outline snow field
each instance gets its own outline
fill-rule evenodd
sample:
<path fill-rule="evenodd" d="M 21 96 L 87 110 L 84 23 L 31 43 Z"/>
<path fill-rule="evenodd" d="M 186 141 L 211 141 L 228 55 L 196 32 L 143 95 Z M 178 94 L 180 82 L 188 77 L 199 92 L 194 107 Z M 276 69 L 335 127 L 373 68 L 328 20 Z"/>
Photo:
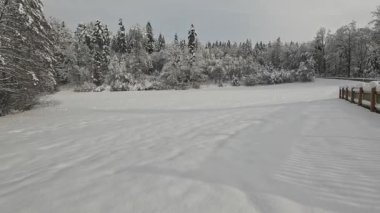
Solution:
<path fill-rule="evenodd" d="M 380 212 L 380 145 L 380 116 L 336 98 L 341 80 L 318 80 L 314 83 L 301 83 L 249 88 L 204 88 L 200 90 L 111 93 L 77 93 L 63 91 L 45 99 L 40 107 L 28 112 L 0 118 L 0 212 L 208 212 Z M 342 83 L 354 85 L 353 81 Z"/>

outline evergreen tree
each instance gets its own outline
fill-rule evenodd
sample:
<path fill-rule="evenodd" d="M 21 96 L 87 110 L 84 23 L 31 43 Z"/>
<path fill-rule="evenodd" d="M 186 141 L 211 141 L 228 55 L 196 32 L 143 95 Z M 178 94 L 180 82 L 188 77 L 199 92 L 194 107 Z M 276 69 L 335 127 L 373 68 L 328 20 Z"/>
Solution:
<path fill-rule="evenodd" d="M 272 65 L 276 67 L 276 68 L 280 68 L 281 62 L 282 47 L 282 43 L 280 38 L 279 37 L 273 45 L 272 50 L 270 56 L 271 61 Z"/>
<path fill-rule="evenodd" d="M 185 40 L 181 40 L 180 45 L 181 50 L 184 51 L 186 47 L 186 41 Z"/>
<path fill-rule="evenodd" d="M 164 36 L 161 34 L 160 33 L 157 41 L 157 43 L 156 48 L 158 52 L 159 52 L 164 49 L 165 49 L 166 44 Z"/>
<path fill-rule="evenodd" d="M 55 45 L 54 52 L 54 56 L 56 60 L 53 62 L 56 73 L 56 80 L 61 84 L 65 84 L 69 82 L 72 74 L 73 74 L 73 67 L 75 64 L 75 58 L 74 54 L 73 49 L 74 40 L 70 31 L 66 26 L 64 22 L 59 21 L 56 19 L 51 19 L 50 24 L 52 28 L 53 41 Z"/>
<path fill-rule="evenodd" d="M 129 32 L 127 38 L 127 47 L 128 53 L 139 52 L 143 51 L 144 49 L 143 45 L 144 41 L 144 37 L 141 29 L 139 26 L 135 26 L 131 28 L 130 27 Z"/>
<path fill-rule="evenodd" d="M 30 107 L 34 102 L 36 96 L 41 92 L 54 91 L 56 83 L 54 77 L 53 60 L 54 62 L 51 27 L 46 20 L 42 11 L 44 6 L 40 0 L 2 0 L 0 3 L 0 114 L 5 114 L 11 109 L 23 110 Z"/>
<path fill-rule="evenodd" d="M 104 83 L 105 77 L 108 71 L 108 67 L 110 59 L 110 54 L 109 50 L 110 46 L 110 35 L 107 26 L 102 25 L 101 21 L 96 21 L 94 30 L 92 36 L 92 43 L 94 48 L 93 51 L 94 63 L 92 69 L 92 75 L 93 83 L 98 86 L 102 85 Z"/>
<path fill-rule="evenodd" d="M 146 51 L 150 54 L 152 54 L 154 50 L 154 36 L 152 27 L 149 21 L 146 26 L 146 38 L 145 47 Z"/>
<path fill-rule="evenodd" d="M 194 25 L 192 24 L 190 29 L 188 33 L 188 45 L 190 53 L 192 56 L 193 59 L 195 57 L 196 41 L 197 34 L 195 30 Z"/>
<path fill-rule="evenodd" d="M 112 48 L 116 53 L 123 54 L 127 53 L 127 49 L 126 34 L 126 30 L 124 25 L 122 19 L 119 19 L 119 24 L 118 22 L 119 28 L 119 29 L 116 36 L 114 38 L 112 44 Z"/>
<path fill-rule="evenodd" d="M 86 83 L 92 82 L 92 75 L 91 73 L 93 61 L 93 52 L 94 46 L 92 42 L 92 36 L 94 28 L 94 23 L 90 23 L 86 25 L 84 24 L 79 24 L 75 33 L 75 43 L 74 48 L 75 52 L 76 64 L 78 72 L 74 77 L 74 82 L 79 85 Z"/>
<path fill-rule="evenodd" d="M 249 57 L 253 55 L 253 52 L 252 41 L 247 39 L 246 41 L 240 44 L 239 53 L 243 58 L 245 58 Z"/>
<path fill-rule="evenodd" d="M 174 37 L 174 43 L 175 45 L 179 45 L 179 41 L 177 33 L 176 33 Z"/>

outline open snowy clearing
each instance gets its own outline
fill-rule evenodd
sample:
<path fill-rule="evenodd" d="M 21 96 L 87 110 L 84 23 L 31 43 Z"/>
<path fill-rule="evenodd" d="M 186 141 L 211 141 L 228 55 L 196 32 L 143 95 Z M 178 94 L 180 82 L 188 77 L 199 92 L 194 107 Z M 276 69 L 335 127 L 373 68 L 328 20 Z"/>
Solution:
<path fill-rule="evenodd" d="M 356 83 L 334 80 L 318 80 L 313 83 L 301 83 L 249 88 L 205 88 L 200 90 L 109 93 L 74 93 L 70 91 L 63 91 L 47 98 L 42 106 L 27 112 L 0 118 L 0 213 L 25 212 L 40 213 L 63 212 L 129 212 L 133 213 L 152 212 L 176 213 L 181 212 L 229 213 L 234 212 L 293 213 L 302 212 L 380 212 L 380 116 L 362 108 L 338 99 L 338 86 Z"/>

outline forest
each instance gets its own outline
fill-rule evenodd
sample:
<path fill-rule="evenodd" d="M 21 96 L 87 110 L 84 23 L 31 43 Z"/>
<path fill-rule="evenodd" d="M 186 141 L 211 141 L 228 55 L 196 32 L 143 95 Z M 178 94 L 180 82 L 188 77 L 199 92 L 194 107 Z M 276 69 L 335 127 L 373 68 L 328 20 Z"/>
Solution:
<path fill-rule="evenodd" d="M 215 84 L 221 87 L 225 85 L 240 86 L 248 86 L 313 81 L 315 77 L 378 77 L 380 73 L 380 5 L 373 13 L 373 18 L 366 27 L 359 27 L 353 22 L 341 27 L 334 32 L 321 27 L 310 42 L 284 42 L 279 38 L 271 42 L 254 42 L 250 39 L 241 42 L 231 41 L 213 41 L 200 43 L 201 32 L 197 32 L 196 26 L 190 25 L 188 32 L 180 32 L 171 38 L 166 38 L 161 34 L 155 34 L 155 30 L 149 21 L 145 26 L 136 25 L 126 26 L 125 20 L 115 18 L 118 28 L 117 32 L 111 32 L 108 27 L 99 20 L 84 24 L 79 24 L 75 30 L 68 29 L 64 21 L 53 18 L 46 18 L 43 12 L 43 3 L 39 0 L 0 0 L 0 115 L 4 115 L 14 110 L 27 110 L 33 106 L 41 95 L 57 91 L 60 85 L 72 85 L 75 91 L 82 92 L 159 90 L 200 88 L 203 84 Z"/>

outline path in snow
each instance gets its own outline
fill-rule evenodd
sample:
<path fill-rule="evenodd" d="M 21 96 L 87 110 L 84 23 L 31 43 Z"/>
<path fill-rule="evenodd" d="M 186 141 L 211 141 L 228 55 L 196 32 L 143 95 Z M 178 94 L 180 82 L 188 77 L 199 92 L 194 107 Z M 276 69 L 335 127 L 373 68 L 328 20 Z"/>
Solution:
<path fill-rule="evenodd" d="M 179 91 L 162 91 L 115 93 L 76 93 L 64 91 L 47 98 L 46 105 L 25 113 L 0 118 L 0 212 L 8 213 L 19 212 L 92 212 L 259 212 L 380 212 L 380 116 L 372 113 L 367 110 L 337 99 L 337 88 L 343 81 L 329 80 L 318 80 L 309 84 L 289 84 L 250 88 L 232 88 Z"/>

